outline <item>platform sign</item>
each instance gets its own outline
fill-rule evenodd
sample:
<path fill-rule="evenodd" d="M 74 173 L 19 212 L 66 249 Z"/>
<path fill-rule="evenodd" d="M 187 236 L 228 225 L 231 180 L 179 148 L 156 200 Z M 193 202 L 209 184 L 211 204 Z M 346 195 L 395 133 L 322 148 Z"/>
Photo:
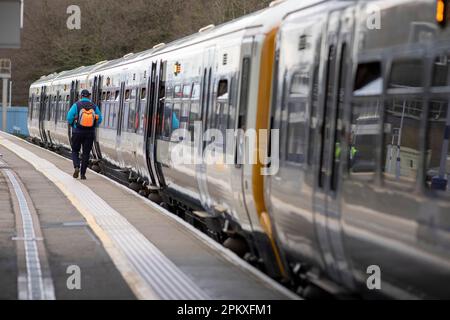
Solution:
<path fill-rule="evenodd" d="M 0 0 L 0 48 L 20 48 L 20 36 L 22 16 L 22 0 Z"/>

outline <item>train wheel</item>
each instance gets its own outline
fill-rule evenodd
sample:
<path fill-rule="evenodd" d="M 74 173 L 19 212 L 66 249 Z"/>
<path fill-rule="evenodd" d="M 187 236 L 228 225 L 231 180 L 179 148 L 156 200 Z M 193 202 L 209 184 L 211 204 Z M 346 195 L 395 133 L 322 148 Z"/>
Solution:
<path fill-rule="evenodd" d="M 139 195 L 146 197 L 148 197 L 149 193 L 149 191 L 145 188 L 144 188 L 139 191 Z"/>
<path fill-rule="evenodd" d="M 139 192 L 141 190 L 142 186 L 142 185 L 135 182 L 133 182 L 129 184 L 129 188 L 137 192 Z"/>
<path fill-rule="evenodd" d="M 152 201 L 153 202 L 160 204 L 162 201 L 162 200 L 159 194 L 157 193 L 151 193 L 148 195 L 148 199 Z"/>
<path fill-rule="evenodd" d="M 242 258 L 249 250 L 248 246 L 245 240 L 240 237 L 230 237 L 224 241 L 223 245 L 235 253 L 240 257 Z"/>

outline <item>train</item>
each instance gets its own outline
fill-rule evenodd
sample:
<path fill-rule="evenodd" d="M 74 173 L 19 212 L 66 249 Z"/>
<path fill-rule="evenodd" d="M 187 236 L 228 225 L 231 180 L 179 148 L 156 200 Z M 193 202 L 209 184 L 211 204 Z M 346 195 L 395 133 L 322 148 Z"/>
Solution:
<path fill-rule="evenodd" d="M 448 0 L 279 0 L 271 3 L 269 7 L 219 26 L 209 25 L 194 34 L 168 44 L 161 43 L 144 52 L 127 54 L 122 58 L 45 76 L 31 84 L 29 98 L 29 130 L 31 140 L 54 150 L 70 150 L 71 129 L 66 120 L 67 112 L 84 88 L 93 91 L 92 99 L 101 109 L 105 120 L 97 127 L 92 157 L 93 170 L 120 173 L 135 190 L 177 213 L 274 278 L 293 288 L 304 297 L 419 299 L 450 298 L 450 151 L 449 147 L 450 119 L 450 37 Z M 219 161 L 177 162 L 175 149 L 188 155 L 212 156 Z"/>

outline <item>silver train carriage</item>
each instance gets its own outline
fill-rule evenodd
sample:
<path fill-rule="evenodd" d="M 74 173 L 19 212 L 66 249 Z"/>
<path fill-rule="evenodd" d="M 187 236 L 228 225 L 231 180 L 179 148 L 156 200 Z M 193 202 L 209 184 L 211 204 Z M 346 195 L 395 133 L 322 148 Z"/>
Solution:
<path fill-rule="evenodd" d="M 30 87 L 30 136 L 49 147 L 70 147 L 70 130 L 64 116 L 83 88 L 89 88 L 105 116 L 98 130 L 93 156 L 139 177 L 140 188 L 150 191 L 153 198 L 182 209 L 187 219 L 200 218 L 215 232 L 226 231 L 229 245 L 244 240 L 246 246 L 237 250 L 273 276 L 307 286 L 303 293 L 325 291 L 338 295 L 357 294 L 364 297 L 421 298 L 450 297 L 450 290 L 444 284 L 450 281 L 450 190 L 448 179 L 450 172 L 449 137 L 450 115 L 448 111 L 450 35 L 445 23 L 443 2 L 433 0 L 345 1 L 273 1 L 269 8 L 217 27 L 210 26 L 193 35 L 169 44 L 160 44 L 145 52 L 127 55 L 120 59 L 41 78 Z M 213 163 L 179 163 L 173 156 L 174 148 L 192 156 L 207 154 L 222 159 Z M 248 129 L 259 131 L 267 129 L 279 133 L 250 146 Z M 201 136 L 208 128 L 223 133 L 223 140 Z M 372 273 L 379 274 L 381 287 L 371 280 Z M 255 163 L 246 161 L 250 154 L 263 159 Z M 246 134 L 225 135 L 229 129 Z M 181 137 L 175 129 L 186 129 Z"/>

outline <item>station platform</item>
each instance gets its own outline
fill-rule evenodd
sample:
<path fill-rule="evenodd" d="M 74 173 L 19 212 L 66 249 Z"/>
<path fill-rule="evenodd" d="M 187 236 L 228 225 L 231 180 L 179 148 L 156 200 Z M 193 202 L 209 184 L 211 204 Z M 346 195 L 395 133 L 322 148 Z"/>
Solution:
<path fill-rule="evenodd" d="M 299 299 L 296 295 L 265 275 L 213 240 L 176 216 L 129 189 L 99 174 L 89 171 L 86 181 L 72 179 L 73 168 L 70 160 L 15 137 L 0 131 L 0 276 L 0 299 L 130 299 L 169 300 L 260 300 Z"/>

